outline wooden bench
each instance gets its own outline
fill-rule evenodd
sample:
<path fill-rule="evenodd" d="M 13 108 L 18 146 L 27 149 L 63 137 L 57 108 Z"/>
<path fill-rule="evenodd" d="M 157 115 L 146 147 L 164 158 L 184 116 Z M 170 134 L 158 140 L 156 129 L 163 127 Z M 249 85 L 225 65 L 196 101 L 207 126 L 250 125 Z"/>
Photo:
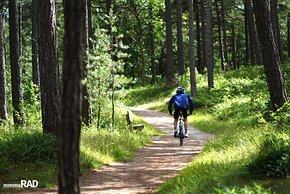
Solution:
<path fill-rule="evenodd" d="M 141 131 L 144 129 L 145 125 L 146 124 L 137 124 L 133 125 L 133 119 L 134 121 L 133 117 L 133 113 L 131 111 L 127 111 L 126 118 L 128 126 L 130 130 Z"/>

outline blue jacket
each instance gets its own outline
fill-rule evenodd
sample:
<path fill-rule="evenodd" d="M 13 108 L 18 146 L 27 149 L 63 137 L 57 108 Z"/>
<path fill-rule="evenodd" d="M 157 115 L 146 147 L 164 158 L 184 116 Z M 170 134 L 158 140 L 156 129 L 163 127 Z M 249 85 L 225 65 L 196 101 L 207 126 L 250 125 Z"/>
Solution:
<path fill-rule="evenodd" d="M 187 109 L 189 104 L 190 106 L 190 115 L 193 111 L 194 107 L 194 103 L 191 97 L 187 94 L 182 93 L 178 93 L 172 97 L 169 102 L 168 109 L 169 113 L 172 114 L 172 107 L 173 103 L 174 105 L 175 110 L 177 108 L 182 108 Z"/>

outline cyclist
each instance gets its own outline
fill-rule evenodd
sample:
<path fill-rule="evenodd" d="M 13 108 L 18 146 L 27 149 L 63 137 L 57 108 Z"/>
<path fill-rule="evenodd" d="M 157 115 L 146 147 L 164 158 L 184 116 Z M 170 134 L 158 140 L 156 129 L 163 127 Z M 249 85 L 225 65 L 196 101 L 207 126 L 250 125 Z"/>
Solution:
<path fill-rule="evenodd" d="M 192 114 L 194 106 L 194 103 L 190 95 L 184 93 L 184 88 L 180 87 L 177 90 L 175 95 L 173 96 L 172 97 L 169 102 L 168 109 L 169 112 L 172 116 L 172 106 L 174 103 L 174 110 L 175 108 L 174 115 L 174 137 L 177 137 L 178 130 L 177 129 L 177 124 L 180 113 L 181 111 L 183 116 L 185 125 L 185 137 L 187 137 L 188 139 L 189 136 L 187 132 L 187 128 L 188 124 L 187 118 L 188 114 L 187 115 L 187 110 L 189 107 L 190 104 L 190 114 Z"/>

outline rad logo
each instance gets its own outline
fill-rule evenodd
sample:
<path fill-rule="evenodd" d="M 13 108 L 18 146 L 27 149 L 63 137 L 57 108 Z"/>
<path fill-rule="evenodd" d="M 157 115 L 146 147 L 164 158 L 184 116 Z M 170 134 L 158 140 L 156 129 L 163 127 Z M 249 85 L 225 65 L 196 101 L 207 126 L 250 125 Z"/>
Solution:
<path fill-rule="evenodd" d="M 38 181 L 36 180 L 21 180 L 20 187 L 27 187 L 25 188 L 29 187 L 34 188 L 38 187 Z"/>

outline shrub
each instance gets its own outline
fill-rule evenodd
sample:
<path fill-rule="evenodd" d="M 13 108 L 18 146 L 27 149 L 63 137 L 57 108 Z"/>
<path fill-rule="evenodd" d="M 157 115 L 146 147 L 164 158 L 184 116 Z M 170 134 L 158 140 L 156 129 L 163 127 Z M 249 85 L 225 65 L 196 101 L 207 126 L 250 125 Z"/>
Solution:
<path fill-rule="evenodd" d="M 260 185 L 255 184 L 253 187 L 245 186 L 244 188 L 234 187 L 227 187 L 219 188 L 215 189 L 215 193 L 218 194 L 249 194 L 253 193 L 258 194 L 269 194 L 271 193 L 270 189 L 266 189 L 264 188 Z"/>
<path fill-rule="evenodd" d="M 0 155 L 5 157 L 1 157 L 0 162 L 1 163 L 0 168 L 0 172 L 4 173 L 8 171 L 8 169 L 15 165 L 25 162 L 40 163 L 46 162 L 52 164 L 56 163 L 57 159 L 57 144 L 55 136 L 48 134 L 44 134 L 41 132 L 31 132 L 31 133 L 23 131 L 12 131 L 8 132 L 4 132 L 0 134 Z"/>
<path fill-rule="evenodd" d="M 248 173 L 254 176 L 264 178 L 262 177 L 273 178 L 278 178 L 287 177 L 290 173 L 290 139 L 289 135 L 285 134 L 278 134 L 270 133 L 265 135 L 265 139 L 260 146 L 259 151 L 257 155 L 251 162 L 247 167 Z"/>

